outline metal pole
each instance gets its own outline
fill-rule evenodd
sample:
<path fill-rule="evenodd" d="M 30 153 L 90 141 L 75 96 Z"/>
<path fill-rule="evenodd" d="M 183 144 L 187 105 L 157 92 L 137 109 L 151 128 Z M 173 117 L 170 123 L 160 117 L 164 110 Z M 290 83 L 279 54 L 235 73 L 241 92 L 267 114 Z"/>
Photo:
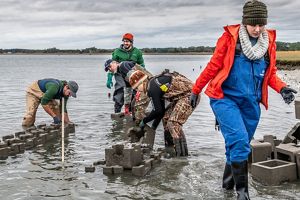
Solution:
<path fill-rule="evenodd" d="M 62 127 L 61 125 L 62 133 L 62 163 L 64 163 L 64 129 L 65 131 L 64 124 L 64 109 L 65 101 L 63 96 L 62 101 L 62 106 L 61 104 L 62 110 L 62 115 L 61 113 L 62 117 Z"/>

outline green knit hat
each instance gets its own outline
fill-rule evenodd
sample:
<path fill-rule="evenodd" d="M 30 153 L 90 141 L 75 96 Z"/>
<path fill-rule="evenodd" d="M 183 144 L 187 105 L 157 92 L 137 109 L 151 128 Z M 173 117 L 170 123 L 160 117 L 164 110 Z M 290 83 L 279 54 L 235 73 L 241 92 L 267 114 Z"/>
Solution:
<path fill-rule="evenodd" d="M 246 2 L 244 6 L 243 7 L 243 16 L 242 23 L 245 25 L 254 25 L 252 26 L 259 25 L 266 25 L 268 16 L 267 7 L 264 3 L 256 0 L 252 0 L 247 2 Z"/>

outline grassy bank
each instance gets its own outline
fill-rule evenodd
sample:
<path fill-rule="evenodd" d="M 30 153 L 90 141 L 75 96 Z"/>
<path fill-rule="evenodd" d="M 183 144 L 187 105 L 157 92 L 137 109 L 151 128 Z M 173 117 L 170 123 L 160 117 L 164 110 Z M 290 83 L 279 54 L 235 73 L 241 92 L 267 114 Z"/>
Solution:
<path fill-rule="evenodd" d="M 278 69 L 290 70 L 299 69 L 300 69 L 300 51 L 278 51 L 277 54 L 277 65 Z"/>

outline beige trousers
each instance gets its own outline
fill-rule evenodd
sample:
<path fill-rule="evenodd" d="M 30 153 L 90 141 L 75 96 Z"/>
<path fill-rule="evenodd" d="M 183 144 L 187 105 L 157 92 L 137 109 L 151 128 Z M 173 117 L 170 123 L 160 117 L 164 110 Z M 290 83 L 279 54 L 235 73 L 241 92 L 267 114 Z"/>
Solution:
<path fill-rule="evenodd" d="M 26 93 L 26 111 L 24 117 L 23 116 L 22 126 L 30 126 L 34 125 L 37 110 L 41 100 L 44 94 L 40 89 L 38 85 L 37 81 L 36 81 L 27 88 Z M 55 100 L 54 99 L 47 104 L 49 107 L 50 105 L 51 110 L 59 116 L 60 116 L 60 114 L 59 103 Z"/>

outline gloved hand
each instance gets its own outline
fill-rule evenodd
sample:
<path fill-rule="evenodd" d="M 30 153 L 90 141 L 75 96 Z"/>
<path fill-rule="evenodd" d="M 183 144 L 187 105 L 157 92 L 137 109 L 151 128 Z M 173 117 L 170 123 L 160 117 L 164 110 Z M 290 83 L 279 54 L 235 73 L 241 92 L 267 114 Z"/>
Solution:
<path fill-rule="evenodd" d="M 192 108 L 195 108 L 197 106 L 197 102 L 198 98 L 199 95 L 197 95 L 193 93 L 192 93 L 190 97 L 190 106 L 191 104 Z"/>
<path fill-rule="evenodd" d="M 284 103 L 290 104 L 295 98 L 294 94 L 292 93 L 295 93 L 296 95 L 297 91 L 291 88 L 285 87 L 283 87 L 280 92 L 281 96 L 282 94 L 283 100 L 286 102 Z"/>
<path fill-rule="evenodd" d="M 139 127 L 142 129 L 144 129 L 145 125 L 144 121 L 142 119 L 140 123 L 139 122 Z"/>
<path fill-rule="evenodd" d="M 56 124 L 60 124 L 61 122 L 60 118 L 56 116 L 54 117 L 53 118 L 53 123 Z"/>
<path fill-rule="evenodd" d="M 110 71 L 107 75 L 107 80 L 106 84 L 107 88 L 111 89 L 111 88 L 113 85 L 112 76 L 113 78 L 113 73 L 110 73 Z"/>

